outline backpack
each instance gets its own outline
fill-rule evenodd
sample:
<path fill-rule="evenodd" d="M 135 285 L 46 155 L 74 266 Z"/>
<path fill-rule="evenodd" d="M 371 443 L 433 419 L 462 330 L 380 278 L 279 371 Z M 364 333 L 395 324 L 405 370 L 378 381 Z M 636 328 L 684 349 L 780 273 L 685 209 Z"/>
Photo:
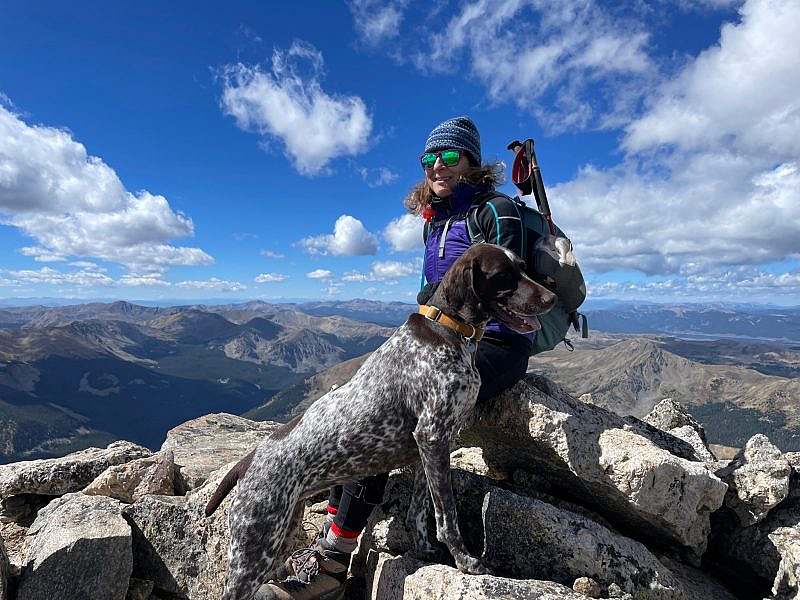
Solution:
<path fill-rule="evenodd" d="M 490 196 L 472 205 L 466 216 L 466 225 L 472 243 L 481 243 L 486 241 L 475 217 L 479 209 L 498 200 L 510 201 L 516 209 L 521 223 L 525 256 L 520 257 L 526 262 L 528 275 L 558 296 L 556 304 L 549 312 L 537 317 L 542 327 L 536 334 L 530 356 L 555 348 L 562 340 L 571 350 L 573 346 L 566 336 L 571 325 L 584 338 L 588 338 L 588 319 L 577 310 L 586 298 L 586 285 L 573 251 L 571 242 L 564 232 L 556 226 L 554 235 L 550 234 L 549 224 L 542 213 L 526 204 L 518 197 L 511 198 L 494 190 Z"/>
<path fill-rule="evenodd" d="M 557 295 L 558 299 L 554 307 L 547 313 L 537 317 L 542 328 L 536 333 L 530 352 L 531 356 L 554 348 L 563 341 L 570 350 L 574 347 L 566 336 L 571 325 L 584 338 L 588 337 L 588 319 L 577 311 L 587 296 L 585 282 L 572 250 L 571 242 L 560 228 L 555 227 L 555 235 L 551 235 L 548 221 L 541 212 L 528 206 L 518 197 L 513 198 L 493 190 L 485 197 L 474 203 L 464 216 L 469 237 L 473 244 L 487 242 L 476 218 L 477 212 L 488 203 L 507 201 L 513 204 L 520 219 L 525 255 L 521 257 L 526 262 L 528 275 Z M 431 222 L 426 222 L 423 235 L 426 242 L 431 229 Z M 493 211 L 498 213 L 493 204 Z"/>

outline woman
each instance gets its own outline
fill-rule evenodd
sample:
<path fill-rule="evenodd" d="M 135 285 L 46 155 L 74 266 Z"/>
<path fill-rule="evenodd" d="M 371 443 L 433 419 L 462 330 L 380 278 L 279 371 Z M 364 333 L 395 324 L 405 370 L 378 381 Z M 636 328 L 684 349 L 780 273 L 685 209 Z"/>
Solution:
<path fill-rule="evenodd" d="M 503 166 L 499 164 L 482 166 L 480 137 L 474 122 L 467 117 L 457 117 L 444 122 L 433 129 L 427 139 L 420 161 L 424 177 L 404 201 L 408 210 L 421 215 L 426 219 L 425 234 L 424 285 L 416 298 L 420 304 L 426 304 L 447 270 L 472 243 L 466 224 L 467 212 L 474 211 L 474 221 L 486 241 L 504 246 L 523 256 L 521 225 L 517 211 L 509 199 L 496 193 L 495 186 L 500 183 Z M 296 552 L 287 562 L 285 575 L 296 575 L 287 580 L 262 586 L 256 597 L 262 600 L 326 600 L 338 597 L 343 591 L 351 555 L 374 507 L 381 502 L 388 474 L 382 474 L 345 486 L 337 486 L 331 490 L 326 522 L 318 540 L 309 548 Z M 530 336 L 519 334 L 496 322 L 490 322 L 477 349 L 475 362 L 482 379 L 477 402 L 484 402 L 513 385 L 525 375 L 531 344 Z"/>

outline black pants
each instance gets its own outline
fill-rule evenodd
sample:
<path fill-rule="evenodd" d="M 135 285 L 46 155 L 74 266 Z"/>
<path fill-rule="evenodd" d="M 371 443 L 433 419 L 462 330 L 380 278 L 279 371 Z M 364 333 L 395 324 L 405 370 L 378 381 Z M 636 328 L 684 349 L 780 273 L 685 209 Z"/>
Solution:
<path fill-rule="evenodd" d="M 487 334 L 478 345 L 475 362 L 481 377 L 481 385 L 477 400 L 479 404 L 489 400 L 501 392 L 511 387 L 523 377 L 527 370 L 530 342 L 522 336 L 505 337 L 497 337 Z M 382 502 L 383 493 L 388 479 L 388 473 L 368 477 L 358 482 L 331 488 L 329 499 L 329 512 L 334 515 L 335 529 L 346 534 L 354 534 L 363 530 L 370 515 L 376 505 Z"/>

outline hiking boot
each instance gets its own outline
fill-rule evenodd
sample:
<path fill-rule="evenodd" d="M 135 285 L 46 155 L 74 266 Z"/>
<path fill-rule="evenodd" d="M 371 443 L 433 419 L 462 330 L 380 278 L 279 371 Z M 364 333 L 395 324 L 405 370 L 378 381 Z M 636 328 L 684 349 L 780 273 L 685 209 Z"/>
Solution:
<path fill-rule="evenodd" d="M 343 594 L 345 589 L 344 585 L 349 567 L 351 554 L 339 552 L 325 548 L 318 539 L 313 545 L 294 552 L 287 561 L 283 570 L 290 573 L 277 581 L 272 581 L 260 587 L 254 596 L 254 600 L 338 600 Z"/>

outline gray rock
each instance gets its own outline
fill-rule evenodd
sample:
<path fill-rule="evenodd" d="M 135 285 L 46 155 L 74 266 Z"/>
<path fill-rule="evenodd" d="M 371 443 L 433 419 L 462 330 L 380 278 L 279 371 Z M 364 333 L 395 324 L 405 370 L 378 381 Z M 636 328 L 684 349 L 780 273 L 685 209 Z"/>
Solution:
<path fill-rule="evenodd" d="M 388 553 L 384 553 L 369 549 L 365 555 L 366 559 L 364 574 L 366 578 L 366 590 L 365 599 L 370 600 L 404 600 L 404 582 L 407 577 L 427 564 L 410 556 L 394 556 Z"/>
<path fill-rule="evenodd" d="M 412 549 L 414 544 L 412 535 L 405 522 L 413 485 L 413 472 L 408 469 L 392 471 L 383 495 L 384 502 L 376 507 L 371 514 L 357 548 L 351 560 L 350 571 L 352 575 L 359 577 L 368 577 L 370 567 L 368 563 L 370 552 L 393 554 L 401 554 Z"/>
<path fill-rule="evenodd" d="M 678 579 L 642 544 L 620 535 L 577 514 L 561 510 L 535 499 L 526 498 L 496 488 L 488 493 L 484 501 L 483 516 L 485 543 L 483 559 L 491 569 L 516 578 L 544 578 L 569 586 L 579 577 L 591 577 L 606 587 L 614 582 L 624 590 L 643 600 L 690 600 Z"/>
<path fill-rule="evenodd" d="M 536 600 L 585 600 L 585 596 L 575 592 L 569 588 L 550 581 L 506 579 L 487 575 L 481 576 L 466 575 L 453 568 L 443 565 L 427 565 L 412 558 L 372 552 L 369 558 L 370 576 L 367 581 L 367 600 L 484 600 L 513 599 Z"/>
<path fill-rule="evenodd" d="M 783 455 L 789 463 L 793 470 L 797 471 L 800 470 L 800 452 L 787 452 Z"/>
<path fill-rule="evenodd" d="M 779 527 L 767 535 L 780 556 L 780 561 L 773 580 L 772 595 L 777 600 L 794 600 L 800 597 L 800 526 L 796 525 L 792 527 Z"/>
<path fill-rule="evenodd" d="M 456 468 L 479 475 L 481 475 L 497 481 L 502 481 L 510 479 L 509 473 L 494 465 L 487 463 L 481 448 L 477 447 L 470 448 L 460 448 L 452 452 L 450 462 L 452 468 Z"/>
<path fill-rule="evenodd" d="M 616 584 L 611 584 L 608 590 L 609 598 L 620 598 L 626 600 L 632 600 L 632 596 L 630 594 L 626 593 Z"/>
<path fill-rule="evenodd" d="M 739 527 L 738 518 L 733 515 L 721 523 L 719 530 L 715 530 L 713 545 L 715 562 L 726 566 L 730 564 L 735 571 L 745 573 L 749 569 L 753 575 L 763 580 L 766 586 L 771 584 L 775 591 L 772 600 L 780 600 L 800 598 L 800 587 L 797 582 L 800 560 L 798 553 L 800 546 L 800 499 L 787 499 L 768 513 L 761 521 L 747 527 Z"/>
<path fill-rule="evenodd" d="M 12 573 L 12 567 L 2 538 L 0 536 L 0 600 L 8 600 L 8 580 Z"/>
<path fill-rule="evenodd" d="M 139 579 L 135 578 L 131 578 L 128 587 L 125 600 L 149 600 L 154 588 L 154 584 L 152 581 Z"/>
<path fill-rule="evenodd" d="M 174 495 L 175 464 L 172 450 L 164 450 L 153 455 L 122 464 L 109 467 L 94 480 L 83 490 L 86 495 L 102 495 L 111 497 L 130 504 L 146 495 Z"/>
<path fill-rule="evenodd" d="M 371 550 L 396 555 L 412 550 L 414 546 L 414 538 L 412 532 L 406 525 L 406 519 L 413 486 L 413 473 L 410 469 L 391 473 L 384 495 L 384 502 L 375 509 L 369 519 L 357 551 L 351 561 L 351 571 L 353 575 L 362 576 L 366 574 L 367 553 Z M 477 526 L 481 519 L 481 508 L 484 495 L 491 489 L 494 482 L 488 478 L 458 469 L 452 469 L 451 475 L 461 531 L 468 548 L 477 556 L 483 547 L 483 532 L 481 527 Z M 436 543 L 434 522 L 432 512 L 428 520 L 432 543 Z M 441 560 L 447 560 L 447 551 L 442 548 Z"/>
<path fill-rule="evenodd" d="M 26 563 L 27 550 L 28 550 L 30 539 L 27 535 L 28 527 L 23 527 L 16 523 L 12 522 L 0 523 L 0 537 L 4 543 L 6 552 L 14 572 L 19 572 Z"/>
<path fill-rule="evenodd" d="M 690 425 L 686 425 L 668 430 L 668 433 L 691 444 L 697 455 L 706 463 L 715 463 L 717 459 L 711 452 L 696 429 Z"/>
<path fill-rule="evenodd" d="M 173 450 L 174 460 L 188 489 L 194 489 L 202 486 L 210 474 L 226 464 L 237 461 L 281 424 L 277 423 L 254 421 L 226 413 L 219 413 L 202 416 L 184 423 L 169 431 L 160 450 Z"/>
<path fill-rule="evenodd" d="M 588 577 L 579 577 L 574 582 L 572 586 L 573 590 L 585 596 L 592 598 L 600 598 L 602 595 L 602 589 L 599 583 L 593 579 Z"/>
<path fill-rule="evenodd" d="M 582 507 L 556 499 L 558 507 L 550 506 L 497 488 L 488 478 L 455 469 L 451 471 L 461 530 L 468 547 L 477 556 L 484 547 L 484 528 L 475 526 L 482 520 L 481 512 L 485 495 L 500 494 L 518 499 L 522 506 L 516 513 L 502 508 L 496 516 L 501 525 L 488 527 L 486 536 L 495 536 L 493 543 L 503 548 L 510 547 L 510 554 L 519 553 L 523 568 L 531 553 L 538 553 L 547 570 L 542 571 L 528 564 L 529 570 L 513 570 L 514 559 L 502 555 L 489 563 L 500 576 L 551 578 L 554 563 L 562 563 L 555 550 L 542 541 L 543 526 L 538 523 L 539 518 L 547 523 L 547 515 L 570 515 L 572 520 L 551 532 L 556 543 L 573 551 L 578 543 L 579 549 L 596 558 L 596 570 L 605 574 L 616 560 L 638 582 L 646 577 L 637 570 L 637 563 L 644 571 L 642 555 L 650 559 L 660 573 L 670 571 L 641 544 L 615 534 L 595 521 L 598 517 Z M 351 564 L 352 575 L 369 577 L 375 566 L 374 557 L 378 554 L 401 554 L 413 549 L 413 536 L 405 522 L 412 485 L 411 473 L 396 471 L 390 476 L 383 502 L 373 513 Z M 673 572 L 681 591 L 698 589 L 696 581 L 703 581 L 703 595 L 690 594 L 677 597 L 710 600 L 733 600 L 719 585 L 688 567 L 679 566 Z M 585 564 L 589 559 L 585 557 L 575 562 L 573 569 L 557 582 L 570 586 L 576 577 L 594 574 L 586 569 Z M 618 539 L 631 547 L 627 555 L 608 541 Z M 592 531 L 604 531 L 608 539 L 597 540 L 588 534 Z M 530 527 L 536 529 L 535 535 L 515 519 L 530 519 Z M 450 560 L 446 550 L 439 546 L 441 562 Z M 581 523 L 581 535 L 576 535 L 571 525 Z M 385 574 L 383 588 L 394 586 L 389 584 Z M 633 555 L 635 563 L 628 562 L 628 555 Z M 429 525 L 433 532 L 433 519 L 429 516 Z M 606 559 L 604 552 L 612 556 Z M 543 505 L 547 510 L 538 510 Z"/>
<path fill-rule="evenodd" d="M 638 530 L 658 539 L 686 546 L 699 555 L 704 552 L 710 527 L 709 515 L 721 506 L 727 486 L 707 468 L 690 444 L 633 417 L 624 418 L 600 407 L 576 400 L 546 378 L 531 374 L 513 388 L 477 410 L 475 420 L 461 433 L 461 443 L 471 446 L 479 445 L 484 448 L 484 457 L 510 472 L 521 469 L 536 471 L 549 478 L 558 493 L 596 510 L 627 529 Z"/>
<path fill-rule="evenodd" d="M 667 432 L 687 426 L 693 429 L 698 435 L 707 451 L 707 440 L 703 426 L 697 421 L 694 418 L 683 405 L 675 401 L 671 398 L 665 398 L 653 407 L 653 408 L 642 420 L 662 430 Z"/>
<path fill-rule="evenodd" d="M 788 497 L 791 468 L 788 461 L 763 433 L 752 437 L 731 462 L 717 473 L 729 486 L 725 499 L 725 505 L 737 515 L 742 526 L 746 527 L 762 520 L 771 509 Z"/>
<path fill-rule="evenodd" d="M 91 448 L 70 454 L 64 457 L 20 462 L 0 466 L 0 498 L 5 499 L 16 494 L 35 494 L 57 496 L 81 490 L 110 466 L 121 464 L 153 454 L 148 449 L 126 441 L 112 442 L 106 449 Z"/>
<path fill-rule="evenodd" d="M 211 517 L 204 517 L 205 505 L 220 481 L 233 464 L 229 464 L 212 473 L 205 485 L 184 496 L 145 496 L 122 510 L 132 529 L 134 558 L 133 577 L 154 582 L 155 588 L 162 592 L 185 595 L 194 600 L 217 600 L 221 595 L 227 571 L 227 551 L 230 538 L 227 519 L 227 512 L 235 492 L 231 493 Z"/>
<path fill-rule="evenodd" d="M 65 600 L 124 600 L 132 567 L 131 530 L 121 515 L 121 503 L 110 498 L 72 494 L 59 499 L 41 511 L 29 533 L 35 536 L 28 553 L 28 564 L 22 576 L 17 596 L 17 600 L 40 600 L 44 598 L 57 598 Z"/>
<path fill-rule="evenodd" d="M 704 571 L 673 559 L 667 556 L 662 555 L 657 557 L 661 563 L 666 566 L 681 583 L 689 599 L 716 600 L 736 600 L 735 596 L 730 593 L 723 585 Z"/>
<path fill-rule="evenodd" d="M 25 493 L 11 496 L 0 500 L 0 522 L 7 523 L 13 522 L 25 526 L 29 525 L 39 510 L 53 499 L 53 496 L 36 494 L 30 494 Z"/>
<path fill-rule="evenodd" d="M 786 452 L 784 455 L 792 470 L 789 482 L 789 493 L 788 498 L 795 499 L 800 499 L 800 452 Z"/>

